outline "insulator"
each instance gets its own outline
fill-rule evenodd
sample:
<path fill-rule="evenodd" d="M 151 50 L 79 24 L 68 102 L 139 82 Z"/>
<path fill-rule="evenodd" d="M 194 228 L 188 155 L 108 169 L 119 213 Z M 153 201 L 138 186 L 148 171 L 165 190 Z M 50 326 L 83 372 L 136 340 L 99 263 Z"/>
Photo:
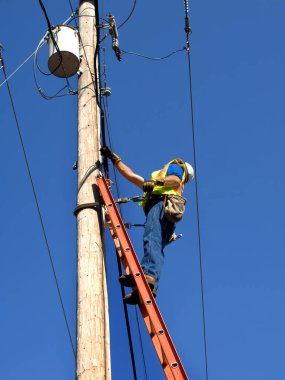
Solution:
<path fill-rule="evenodd" d="M 184 0 L 184 6 L 186 14 L 188 14 L 189 10 L 189 5 L 188 0 Z"/>

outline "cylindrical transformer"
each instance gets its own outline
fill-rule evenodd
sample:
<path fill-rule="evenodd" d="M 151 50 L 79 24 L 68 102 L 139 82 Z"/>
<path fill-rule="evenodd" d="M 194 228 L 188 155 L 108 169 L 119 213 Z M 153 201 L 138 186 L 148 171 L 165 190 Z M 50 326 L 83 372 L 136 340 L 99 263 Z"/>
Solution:
<path fill-rule="evenodd" d="M 76 74 L 78 70 L 80 65 L 79 52 L 79 44 L 78 31 L 74 28 L 70 26 L 66 25 L 58 25 L 52 30 L 54 39 L 57 44 L 57 48 L 54 44 L 51 36 L 49 36 L 48 45 L 48 67 L 51 73 L 56 76 L 62 78 L 66 77 L 70 77 Z"/>

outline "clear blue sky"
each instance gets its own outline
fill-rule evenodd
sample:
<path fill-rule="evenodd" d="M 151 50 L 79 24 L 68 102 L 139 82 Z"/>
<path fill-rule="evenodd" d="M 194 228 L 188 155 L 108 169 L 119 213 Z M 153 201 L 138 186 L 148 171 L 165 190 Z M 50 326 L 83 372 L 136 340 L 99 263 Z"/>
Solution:
<path fill-rule="evenodd" d="M 284 303 L 284 223 L 285 203 L 284 146 L 285 25 L 284 21 L 285 3 L 280 0 L 241 0 L 237 2 L 204 0 L 190 3 L 193 89 L 196 132 L 197 168 L 199 195 L 209 380 L 254 380 L 285 379 L 283 352 L 285 310 Z M 75 365 L 58 298 L 6 89 L 3 85 L 0 90 L 1 229 L 0 294 L 1 299 L 0 332 L 1 380 L 69 380 L 74 378 Z M 76 95 L 46 102 L 38 93 L 33 80 L 31 60 L 9 80 L 17 112 L 74 342 L 76 323 L 76 224 L 73 211 L 76 201 L 76 173 L 71 169 L 77 154 L 76 128 L 77 118 Z M 154 62 L 126 55 L 120 63 L 115 58 L 107 38 L 106 43 L 107 85 L 113 89 L 109 104 L 113 147 L 136 172 L 147 178 L 150 172 L 178 155 L 193 163 L 186 53 L 180 53 L 165 61 Z M 166 250 L 166 260 L 157 300 L 185 368 L 191 380 L 205 380 L 205 369 L 195 191 L 193 182 L 185 191 L 188 202 L 187 214 L 176 230 L 184 236 Z M 163 56 L 185 45 L 183 1 L 139 1 L 132 19 L 120 30 L 120 44 L 123 49 L 153 56 Z M 21 64 L 35 49 L 46 30 L 46 23 L 38 2 L 15 2 L 0 0 L 1 13 L 0 34 L 8 74 Z M 113 246 L 108 237 L 107 254 L 113 380 L 133 379 Z M 144 327 L 140 319 L 149 380 L 165 379 Z M 110 11 L 120 23 L 128 15 L 133 1 L 100 1 L 100 13 L 104 18 Z M 52 24 L 62 23 L 70 14 L 68 0 L 44 2 Z M 134 308 L 130 314 L 139 378 L 144 379 Z M 145 218 L 136 203 L 124 206 L 124 220 L 141 224 Z M 64 83 L 61 79 L 38 77 L 42 86 L 49 93 L 55 92 Z M 121 196 L 139 195 L 140 191 L 120 177 Z M 139 257 L 142 253 L 141 229 L 132 229 L 130 233 Z M 46 68 L 46 50 L 42 49 L 40 60 Z M 0 84 L 5 79 L 0 71 Z"/>

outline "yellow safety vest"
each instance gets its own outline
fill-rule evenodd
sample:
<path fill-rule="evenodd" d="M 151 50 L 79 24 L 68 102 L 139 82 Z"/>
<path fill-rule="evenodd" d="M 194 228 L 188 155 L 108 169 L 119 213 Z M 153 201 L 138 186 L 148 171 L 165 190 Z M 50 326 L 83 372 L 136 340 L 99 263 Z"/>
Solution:
<path fill-rule="evenodd" d="M 185 179 L 186 179 L 185 167 L 181 160 L 175 159 L 174 159 L 164 166 L 163 169 L 152 172 L 151 177 L 151 179 L 156 180 L 162 180 L 167 176 L 167 172 L 170 164 L 177 164 L 182 168 L 184 172 L 183 175 L 182 180 L 180 183 L 179 187 L 173 185 L 155 186 L 152 192 L 150 193 L 144 193 L 144 200 L 139 204 L 144 207 L 146 204 L 150 195 L 172 195 L 182 195 L 184 188 Z"/>

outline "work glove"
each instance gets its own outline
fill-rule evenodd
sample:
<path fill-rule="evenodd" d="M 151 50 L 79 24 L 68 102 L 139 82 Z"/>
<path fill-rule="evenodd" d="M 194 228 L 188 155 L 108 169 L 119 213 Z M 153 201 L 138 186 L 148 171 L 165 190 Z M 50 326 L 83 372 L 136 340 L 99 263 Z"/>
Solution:
<path fill-rule="evenodd" d="M 121 161 L 121 158 L 111 150 L 108 146 L 105 146 L 101 148 L 100 151 L 102 155 L 110 159 L 115 166 Z"/>
<path fill-rule="evenodd" d="M 162 186 L 165 184 L 161 181 L 159 181 L 150 179 L 150 180 L 144 182 L 143 185 L 143 191 L 149 193 L 151 193 L 153 190 L 155 186 Z"/>

